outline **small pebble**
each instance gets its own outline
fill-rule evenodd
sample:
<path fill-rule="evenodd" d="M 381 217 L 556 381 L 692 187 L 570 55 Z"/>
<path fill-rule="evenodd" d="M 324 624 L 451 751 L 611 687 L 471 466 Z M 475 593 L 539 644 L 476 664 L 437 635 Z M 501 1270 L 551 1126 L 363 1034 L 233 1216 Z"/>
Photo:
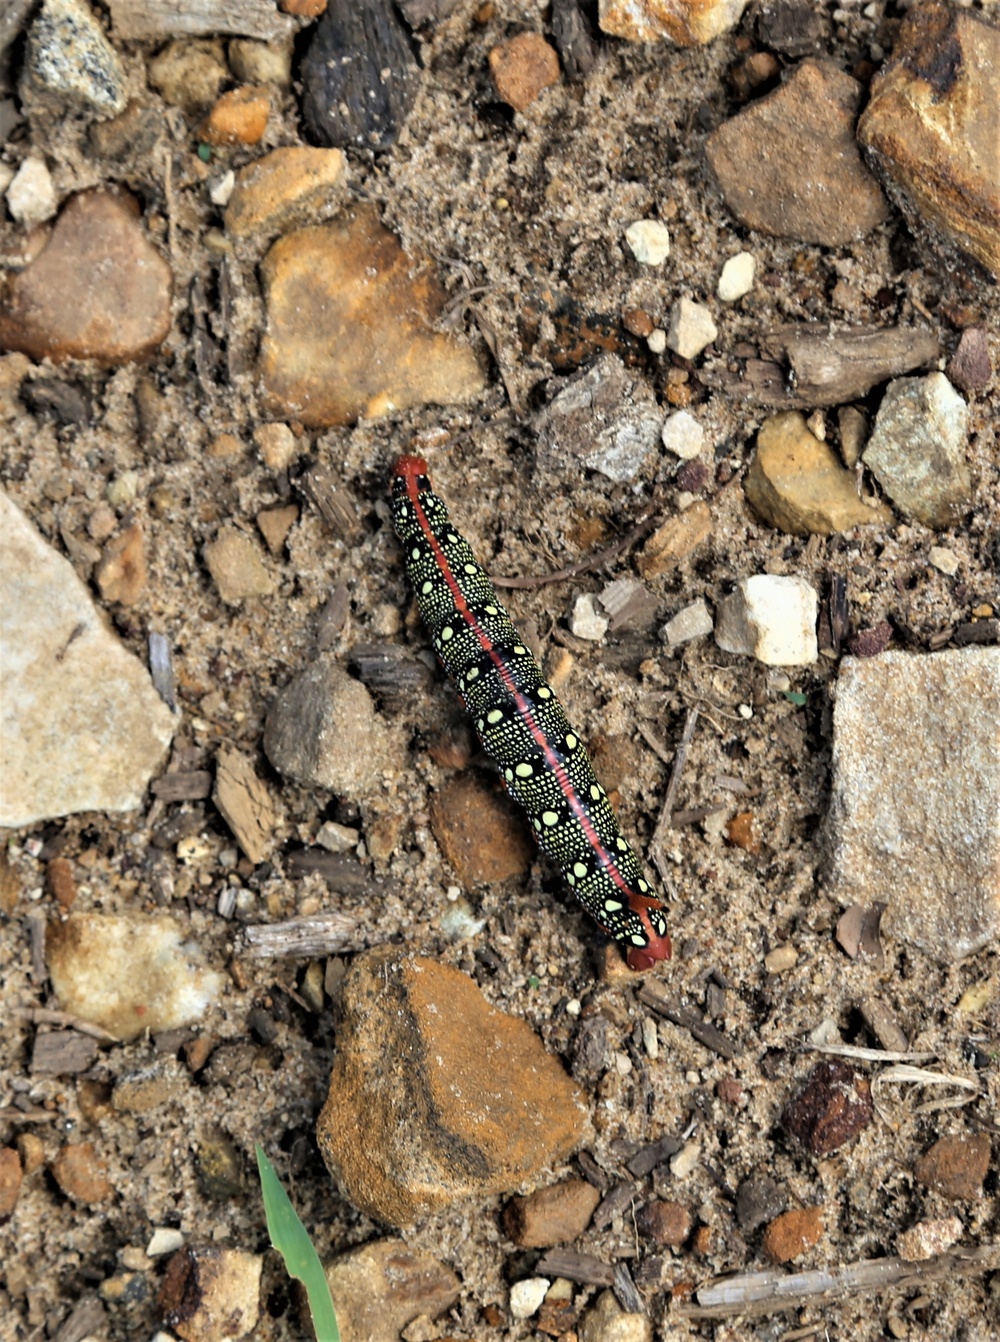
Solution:
<path fill-rule="evenodd" d="M 917 1160 L 914 1171 L 917 1180 L 949 1201 L 975 1201 L 983 1197 L 983 1185 L 990 1166 L 992 1152 L 990 1138 L 985 1132 L 951 1134 L 940 1138 Z"/>
<path fill-rule="evenodd" d="M 717 295 L 721 301 L 733 304 L 752 290 L 755 278 L 756 262 L 753 254 L 743 251 L 728 259 L 723 266 L 717 286 Z"/>
<path fill-rule="evenodd" d="M 536 1313 L 544 1300 L 550 1284 L 549 1279 L 542 1277 L 532 1277 L 515 1282 L 510 1289 L 510 1312 L 515 1319 L 522 1320 L 529 1318 Z"/>
<path fill-rule="evenodd" d="M 763 1238 L 763 1247 L 766 1254 L 776 1263 L 785 1263 L 793 1261 L 818 1243 L 823 1233 L 823 1209 L 816 1206 L 786 1211 L 768 1225 Z"/>
<path fill-rule="evenodd" d="M 689 1176 L 699 1165 L 701 1158 L 701 1147 L 699 1142 L 692 1141 L 685 1144 L 669 1161 L 669 1166 L 674 1176 L 679 1179 L 683 1179 Z"/>
<path fill-rule="evenodd" d="M 170 43 L 151 60 L 148 67 L 148 80 L 169 104 L 181 107 L 187 115 L 194 116 L 208 108 L 215 102 L 229 77 L 222 42 L 216 39 L 175 42 Z"/>
<path fill-rule="evenodd" d="M 625 240 L 636 261 L 643 265 L 652 266 L 660 266 L 670 255 L 670 236 L 666 225 L 655 219 L 641 219 L 630 224 L 625 232 Z"/>
<path fill-rule="evenodd" d="M 231 526 L 224 526 L 215 539 L 204 547 L 204 558 L 221 600 L 229 605 L 236 605 L 250 597 L 272 595 L 277 585 L 276 580 L 268 571 L 254 542 L 242 532 Z"/>
<path fill-rule="evenodd" d="M 838 1060 L 818 1063 L 812 1068 L 803 1087 L 785 1107 L 781 1120 L 786 1130 L 816 1156 L 828 1155 L 855 1138 L 870 1124 L 873 1116 L 873 1105 L 869 1081 L 849 1063 Z"/>
<path fill-rule="evenodd" d="M 708 636 L 713 632 L 714 626 L 712 616 L 705 601 L 699 597 L 699 600 L 684 608 L 669 620 L 663 629 L 662 635 L 669 646 L 675 648 L 696 638 Z"/>
<path fill-rule="evenodd" d="M 263 1256 L 236 1249 L 189 1245 L 179 1250 L 170 1260 L 159 1290 L 159 1303 L 166 1324 L 186 1342 L 233 1342 L 254 1332 L 260 1313 L 260 1286 Z"/>
<path fill-rule="evenodd" d="M 959 567 L 959 558 L 953 551 L 945 547 L 932 546 L 929 551 L 928 558 L 931 565 L 946 576 L 955 576 Z"/>
<path fill-rule="evenodd" d="M 961 1238 L 964 1231 L 963 1222 L 956 1216 L 918 1222 L 897 1237 L 896 1250 L 900 1258 L 911 1262 L 925 1261 L 947 1251 Z"/>
<path fill-rule="evenodd" d="M 708 308 L 685 297 L 680 300 L 672 307 L 666 342 L 668 348 L 684 359 L 695 359 L 717 338 L 718 331 Z"/>
<path fill-rule="evenodd" d="M 0 1218 L 7 1218 L 13 1211 L 17 1202 L 23 1178 L 22 1162 L 17 1150 L 11 1147 L 1 1147 L 0 1152 Z"/>
<path fill-rule="evenodd" d="M 270 95 L 266 87 L 250 85 L 245 85 L 223 94 L 215 103 L 201 129 L 201 134 L 207 143 L 214 146 L 254 145 L 260 142 L 266 130 L 270 113 Z"/>
<path fill-rule="evenodd" d="M 528 32 L 518 35 L 492 48 L 489 54 L 490 73 L 499 98 L 518 112 L 522 112 L 536 100 L 546 88 L 560 82 L 560 68 L 557 53 L 541 34 Z"/>
<path fill-rule="evenodd" d="M 114 117 L 124 110 L 126 103 L 126 79 L 118 55 L 105 36 L 102 26 L 88 7 L 79 0 L 46 0 L 29 28 L 25 64 L 26 78 L 35 88 L 66 102 L 80 106 L 102 117 Z"/>
<path fill-rule="evenodd" d="M 24 160 L 7 189 L 6 198 L 8 208 L 13 218 L 28 230 L 54 216 L 58 208 L 54 185 L 48 167 L 40 157 L 30 156 Z"/>
<path fill-rule="evenodd" d="M 701 500 L 696 500 L 678 514 L 667 519 L 647 540 L 638 558 L 638 569 L 644 579 L 651 580 L 660 577 L 674 568 L 691 555 L 710 537 L 712 530 L 712 515 L 708 506 Z"/>
<path fill-rule="evenodd" d="M 591 593 L 583 593 L 576 598 L 569 621 L 570 632 L 576 637 L 592 641 L 601 641 L 605 636 L 609 627 L 609 620 L 598 610 L 595 596 Z"/>
<path fill-rule="evenodd" d="M 107 1176 L 107 1165 L 91 1142 L 63 1145 L 51 1165 L 51 1171 L 62 1192 L 76 1202 L 89 1206 L 106 1201 L 113 1196 L 114 1189 Z"/>
<path fill-rule="evenodd" d="M 656 328 L 648 336 L 646 342 L 647 346 L 651 353 L 656 355 L 660 355 L 664 353 L 667 347 L 667 333 L 660 328 Z"/>
<path fill-rule="evenodd" d="M 316 836 L 316 842 L 323 847 L 332 852 L 342 853 L 351 851 L 357 846 L 360 836 L 357 829 L 332 822 L 326 822 L 319 829 Z"/>
<path fill-rule="evenodd" d="M 963 391 L 974 393 L 985 391 L 990 382 L 993 374 L 986 329 L 977 325 L 964 330 L 954 353 L 947 365 L 946 372 L 948 379 Z"/>
<path fill-rule="evenodd" d="M 228 62 L 235 76 L 244 84 L 273 84 L 282 89 L 289 89 L 291 82 L 292 47 L 287 43 L 271 43 L 249 39 L 235 38 L 228 43 Z"/>
<path fill-rule="evenodd" d="M 804 578 L 761 574 L 740 580 L 734 593 L 719 602 L 715 631 L 716 643 L 725 651 L 753 656 L 764 664 L 778 666 L 811 665 L 819 658 L 816 628 L 818 609 L 818 595 Z"/>
<path fill-rule="evenodd" d="M 254 432 L 254 442 L 268 468 L 276 472 L 287 469 L 291 464 L 308 446 L 307 441 L 297 439 L 288 424 L 279 422 L 258 425 Z"/>
<path fill-rule="evenodd" d="M 790 943 L 785 943 L 769 952 L 764 959 L 765 968 L 768 973 L 775 974 L 783 973 L 794 967 L 797 962 L 798 954 L 794 946 Z"/>
<path fill-rule="evenodd" d="M 222 175 L 210 181 L 209 186 L 209 197 L 212 203 L 223 209 L 227 206 L 235 187 L 236 178 L 235 173 L 232 169 L 227 169 Z"/>
<path fill-rule="evenodd" d="M 661 434 L 661 439 L 665 448 L 683 461 L 696 458 L 701 452 L 704 446 L 705 437 L 704 430 L 695 417 L 685 410 L 679 410 L 667 418 Z"/>

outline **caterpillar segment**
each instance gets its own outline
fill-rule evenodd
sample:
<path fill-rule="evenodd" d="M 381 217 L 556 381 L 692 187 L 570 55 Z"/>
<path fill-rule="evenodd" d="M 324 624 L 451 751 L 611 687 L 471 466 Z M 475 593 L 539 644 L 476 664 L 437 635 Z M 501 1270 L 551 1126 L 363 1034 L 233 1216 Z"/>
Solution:
<path fill-rule="evenodd" d="M 405 554 L 406 569 L 434 648 L 461 695 L 485 750 L 498 766 L 508 791 L 525 809 L 540 847 L 559 867 L 567 884 L 603 930 L 622 945 L 630 968 L 644 971 L 671 954 L 664 907 L 645 878 L 640 862 L 624 837 L 585 748 L 530 652 L 521 641 L 490 580 L 450 520 L 445 503 L 433 492 L 424 459 L 402 455 L 395 464 L 392 486 L 392 517 Z"/>

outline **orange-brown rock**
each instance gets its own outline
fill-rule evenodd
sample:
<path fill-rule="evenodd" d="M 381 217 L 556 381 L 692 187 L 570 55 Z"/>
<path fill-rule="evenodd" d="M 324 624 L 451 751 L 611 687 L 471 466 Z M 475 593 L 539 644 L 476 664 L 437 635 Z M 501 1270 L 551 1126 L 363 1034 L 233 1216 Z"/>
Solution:
<path fill-rule="evenodd" d="M 148 357 L 162 342 L 170 329 L 171 270 L 143 231 L 136 202 L 126 193 L 96 190 L 75 195 L 62 210 L 46 244 L 33 261 L 17 274 L 6 272 L 0 295 L 0 348 L 21 351 L 36 359 L 93 358 L 107 367 Z"/>
<path fill-rule="evenodd" d="M 1000 29 L 974 11 L 933 3 L 912 7 L 901 24 L 890 60 L 872 83 L 871 98 L 858 124 L 858 139 L 892 194 L 910 218 L 914 232 L 920 237 L 930 225 L 1000 279 L 1000 174 L 997 169 L 1000 128 L 997 115 L 997 71 L 1000 67 Z"/>
<path fill-rule="evenodd" d="M 451 967 L 382 946 L 357 957 L 345 981 L 342 1020 L 328 1098 L 318 1121 L 317 1135 L 323 1158 L 354 1204 L 378 1221 L 399 1226 L 471 1196 L 488 1197 L 538 1178 L 544 1169 L 564 1159 L 583 1139 L 587 1122 L 580 1093 L 526 1022 L 490 1007 L 471 978 Z"/>
<path fill-rule="evenodd" d="M 17 1202 L 23 1177 L 21 1159 L 17 1151 L 11 1147 L 2 1147 L 0 1151 L 0 1219 L 10 1215 Z"/>
<path fill-rule="evenodd" d="M 682 47 L 705 44 L 737 24 L 748 0 L 599 0 L 599 27 L 606 33 L 636 43 L 643 43 L 667 38 Z"/>
<path fill-rule="evenodd" d="M 72 865 L 67 858 L 58 856 L 51 859 L 46 866 L 45 882 L 47 892 L 54 897 L 61 908 L 68 910 L 76 900 L 77 890 Z"/>
<path fill-rule="evenodd" d="M 91 1143 L 66 1144 L 61 1148 L 51 1166 L 52 1173 L 63 1193 L 75 1201 L 87 1205 L 92 1205 L 106 1200 L 112 1196 L 114 1191 L 108 1178 L 106 1162 L 99 1156 Z"/>
<path fill-rule="evenodd" d="M 601 1198 L 600 1191 L 583 1179 L 570 1179 L 512 1200 L 505 1209 L 503 1216 L 504 1229 L 510 1239 L 523 1248 L 541 1248 L 571 1242 L 584 1233 Z"/>
<path fill-rule="evenodd" d="M 729 209 L 743 225 L 777 236 L 837 247 L 866 234 L 888 217 L 888 205 L 877 181 L 864 164 L 853 133 L 863 91 L 860 84 L 831 62 L 806 60 L 773 92 L 757 100 L 713 132 L 706 143 L 706 155 Z"/>
<path fill-rule="evenodd" d="M 528 32 L 514 37 L 492 48 L 489 54 L 490 72 L 499 98 L 517 111 L 522 112 L 541 95 L 544 89 L 558 83 L 560 76 L 559 59 L 554 49 L 541 34 Z"/>
<path fill-rule="evenodd" d="M 678 515 L 668 519 L 647 540 L 638 559 L 638 568 L 642 577 L 648 580 L 661 576 L 672 569 L 711 536 L 712 519 L 709 507 L 699 499 Z"/>
<path fill-rule="evenodd" d="M 497 788 L 486 783 L 476 774 L 467 772 L 450 780 L 432 797 L 430 807 L 431 827 L 444 855 L 463 885 L 500 881 L 527 872 L 538 853 L 520 810 Z"/>
<path fill-rule="evenodd" d="M 200 132 L 207 143 L 214 146 L 253 145 L 259 143 L 265 132 L 270 111 L 270 94 L 265 86 L 246 85 L 224 93 L 213 105 Z"/>
<path fill-rule="evenodd" d="M 654 1199 L 643 1206 L 635 1217 L 639 1231 L 657 1244 L 677 1248 L 684 1244 L 691 1232 L 692 1222 L 691 1214 L 687 1207 L 676 1201 Z"/>
<path fill-rule="evenodd" d="M 118 536 L 108 542 L 96 567 L 94 576 L 102 596 L 107 601 L 129 606 L 137 602 L 145 590 L 147 579 L 147 569 L 143 531 L 139 523 L 134 523 Z"/>
<path fill-rule="evenodd" d="M 332 223 L 297 230 L 274 243 L 261 266 L 268 316 L 259 365 L 266 411 L 275 417 L 294 416 L 309 428 L 349 424 L 361 417 L 373 418 L 429 402 L 444 404 L 470 401 L 484 387 L 483 374 L 471 349 L 463 342 L 433 329 L 445 305 L 445 294 L 424 257 L 404 252 L 397 238 L 382 226 L 371 207 L 357 206 Z"/>
<path fill-rule="evenodd" d="M 367 1342 L 397 1342 L 403 1330 L 416 1318 L 434 1319 L 454 1304 L 460 1293 L 460 1282 L 455 1272 L 428 1254 L 417 1251 L 398 1238 L 387 1238 L 371 1242 L 337 1257 L 325 1270 L 336 1307 L 338 1323 L 344 1342 L 354 1339 Z"/>
<path fill-rule="evenodd" d="M 274 235 L 287 230 L 288 225 L 325 203 L 344 178 L 345 158 L 341 149 L 300 146 L 288 146 L 278 148 L 240 169 L 225 214 L 226 230 L 236 238 L 255 234 Z"/>
<path fill-rule="evenodd" d="M 815 1206 L 788 1211 L 778 1216 L 766 1227 L 763 1239 L 763 1248 L 770 1258 L 777 1263 L 790 1262 L 817 1244 L 823 1233 L 823 1212 L 822 1207 Z"/>
<path fill-rule="evenodd" d="M 991 1154 L 991 1143 L 987 1133 L 958 1133 L 939 1138 L 916 1163 L 915 1174 L 919 1181 L 951 1201 L 972 1200 L 982 1197 L 984 1180 L 988 1171 Z"/>

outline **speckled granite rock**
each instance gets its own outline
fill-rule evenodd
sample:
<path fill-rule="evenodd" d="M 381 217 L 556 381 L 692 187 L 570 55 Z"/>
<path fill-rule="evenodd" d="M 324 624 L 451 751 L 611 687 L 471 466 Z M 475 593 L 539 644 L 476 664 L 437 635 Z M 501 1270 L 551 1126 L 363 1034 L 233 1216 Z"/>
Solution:
<path fill-rule="evenodd" d="M 364 953 L 353 963 L 344 990 L 344 1013 L 328 1098 L 318 1121 L 317 1136 L 325 1162 L 356 1205 L 377 1220 L 399 1226 L 470 1196 L 486 1197 L 536 1179 L 547 1166 L 562 1161 L 582 1140 L 587 1123 L 579 1092 L 528 1025 L 489 1006 L 472 979 L 453 968 L 387 947 Z"/>

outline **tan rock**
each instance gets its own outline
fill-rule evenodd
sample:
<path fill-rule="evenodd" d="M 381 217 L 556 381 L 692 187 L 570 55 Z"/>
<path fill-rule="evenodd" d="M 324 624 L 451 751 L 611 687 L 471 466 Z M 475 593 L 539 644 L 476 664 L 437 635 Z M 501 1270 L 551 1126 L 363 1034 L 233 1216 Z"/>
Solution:
<path fill-rule="evenodd" d="M 837 247 L 866 234 L 888 217 L 888 205 L 876 181 L 863 162 L 853 134 L 862 95 L 862 86 L 830 61 L 803 61 L 777 90 L 755 101 L 716 130 L 706 142 L 706 155 L 728 207 L 743 225 L 777 236 Z"/>
<path fill-rule="evenodd" d="M 455 1272 L 428 1254 L 411 1249 L 402 1239 L 388 1238 L 371 1242 L 337 1257 L 325 1270 L 335 1304 L 342 1342 L 397 1342 L 403 1330 L 416 1318 L 435 1318 L 453 1305 L 460 1294 L 460 1283 Z"/>
<path fill-rule="evenodd" d="M 263 1259 L 260 1255 L 229 1248 L 186 1246 L 171 1258 L 160 1289 L 159 1301 L 166 1323 L 186 1342 L 232 1342 L 253 1332 L 259 1317 L 259 1296 Z"/>
<path fill-rule="evenodd" d="M 660 526 L 647 540 L 638 559 L 638 568 L 642 577 L 648 580 L 661 576 L 675 567 L 710 537 L 712 526 L 711 512 L 705 502 L 697 501 L 689 507 Z"/>
<path fill-rule="evenodd" d="M 842 466 L 834 450 L 810 431 L 803 413 L 791 411 L 769 417 L 758 432 L 756 453 L 744 483 L 745 497 L 758 516 L 771 526 L 788 533 L 829 535 L 867 524 L 891 525 L 895 519 L 891 509 L 883 504 L 867 506 L 858 495 L 856 475 Z"/>
<path fill-rule="evenodd" d="M 236 605 L 246 598 L 271 595 L 277 586 L 276 581 L 265 566 L 258 547 L 250 538 L 233 526 L 224 526 L 215 539 L 204 547 L 204 559 L 221 598 L 226 604 Z"/>
<path fill-rule="evenodd" d="M 605 33 L 637 43 L 655 41 L 666 37 L 681 47 L 706 44 L 720 34 L 736 26 L 748 0 L 599 0 L 599 26 Z"/>
<path fill-rule="evenodd" d="M 266 410 L 276 417 L 293 416 L 311 428 L 354 423 L 360 416 L 373 418 L 428 402 L 447 404 L 466 402 L 483 390 L 483 375 L 470 347 L 433 329 L 445 303 L 445 295 L 424 258 L 404 253 L 396 237 L 382 226 L 371 208 L 360 205 L 331 223 L 298 230 L 277 241 L 261 264 L 268 316 L 259 365 Z"/>
<path fill-rule="evenodd" d="M 610 1289 L 601 1293 L 596 1302 L 585 1314 L 579 1330 L 580 1342 L 653 1342 L 653 1324 L 648 1315 L 624 1311 Z"/>
<path fill-rule="evenodd" d="M 525 32 L 493 47 L 489 54 L 490 72 L 499 98 L 518 112 L 522 112 L 541 95 L 544 89 L 558 83 L 560 76 L 559 60 L 555 50 L 540 33 Z"/>
<path fill-rule="evenodd" d="M 208 144 L 216 146 L 253 145 L 259 143 L 266 131 L 270 109 L 270 94 L 267 87 L 248 85 L 226 92 L 216 101 L 201 129 L 202 136 Z"/>
<path fill-rule="evenodd" d="M 399 1226 L 470 1196 L 487 1197 L 539 1177 L 543 1169 L 565 1158 L 582 1141 L 587 1123 L 579 1092 L 526 1023 L 490 1007 L 471 978 L 448 966 L 386 947 L 364 953 L 355 960 L 345 984 L 343 1017 L 329 1093 L 316 1132 L 325 1162 L 355 1204 L 377 1220 Z"/>
<path fill-rule="evenodd" d="M 601 1198 L 601 1192 L 583 1179 L 570 1179 L 513 1200 L 505 1209 L 503 1217 L 504 1228 L 509 1238 L 522 1248 L 548 1247 L 573 1241 L 584 1233 Z"/>
<path fill-rule="evenodd" d="M 430 809 L 432 830 L 445 856 L 464 886 L 500 881 L 527 871 L 537 856 L 537 848 L 520 811 L 497 786 L 489 786 L 472 773 L 464 773 L 448 781 L 432 798 Z"/>
<path fill-rule="evenodd" d="M 917 1160 L 914 1172 L 917 1180 L 950 1201 L 960 1201 L 982 1199 L 983 1185 L 988 1172 L 992 1153 L 991 1144 L 988 1133 L 952 1133 L 939 1139 Z"/>
<path fill-rule="evenodd" d="M 292 146 L 279 148 L 239 170 L 225 214 L 226 229 L 235 237 L 275 234 L 286 231 L 290 225 L 327 203 L 344 179 L 346 160 L 341 149 Z"/>
<path fill-rule="evenodd" d="M 61 211 L 47 243 L 34 260 L 16 275 L 7 271 L 0 306 L 0 348 L 23 351 L 36 359 L 92 358 L 107 367 L 147 357 L 163 342 L 170 328 L 171 270 L 143 231 L 136 202 L 127 193 L 96 190 L 75 195 Z"/>
<path fill-rule="evenodd" d="M 292 504 L 282 507 L 258 511 L 255 519 L 271 555 L 280 555 L 290 530 L 298 518 L 299 510 L 297 505 Z"/>
<path fill-rule="evenodd" d="M 216 100 L 229 76 L 222 42 L 217 39 L 202 40 L 171 42 L 150 60 L 148 68 L 149 82 L 163 97 L 166 102 L 180 107 L 190 116 L 210 107 Z"/>
<path fill-rule="evenodd" d="M 144 593 L 147 579 L 147 570 L 143 532 L 139 523 L 135 523 L 105 546 L 102 556 L 96 567 L 94 576 L 104 601 L 119 603 L 126 606 L 134 605 Z"/>
<path fill-rule="evenodd" d="M 932 3 L 913 7 L 902 21 L 890 59 L 873 81 L 870 100 L 858 124 L 858 137 L 870 160 L 908 216 L 918 237 L 930 226 L 1000 279 L 1000 174 L 998 167 L 997 71 L 1000 67 L 1000 29 L 974 11 Z"/>
<path fill-rule="evenodd" d="M 115 1192 L 108 1178 L 106 1162 L 97 1153 L 93 1145 L 89 1143 L 68 1144 L 61 1147 L 51 1167 L 52 1173 L 63 1193 L 74 1201 L 88 1206 L 108 1200 Z"/>
<path fill-rule="evenodd" d="M 23 1177 L 21 1158 L 13 1147 L 2 1147 L 0 1151 L 0 1219 L 9 1216 L 16 1206 Z"/>

